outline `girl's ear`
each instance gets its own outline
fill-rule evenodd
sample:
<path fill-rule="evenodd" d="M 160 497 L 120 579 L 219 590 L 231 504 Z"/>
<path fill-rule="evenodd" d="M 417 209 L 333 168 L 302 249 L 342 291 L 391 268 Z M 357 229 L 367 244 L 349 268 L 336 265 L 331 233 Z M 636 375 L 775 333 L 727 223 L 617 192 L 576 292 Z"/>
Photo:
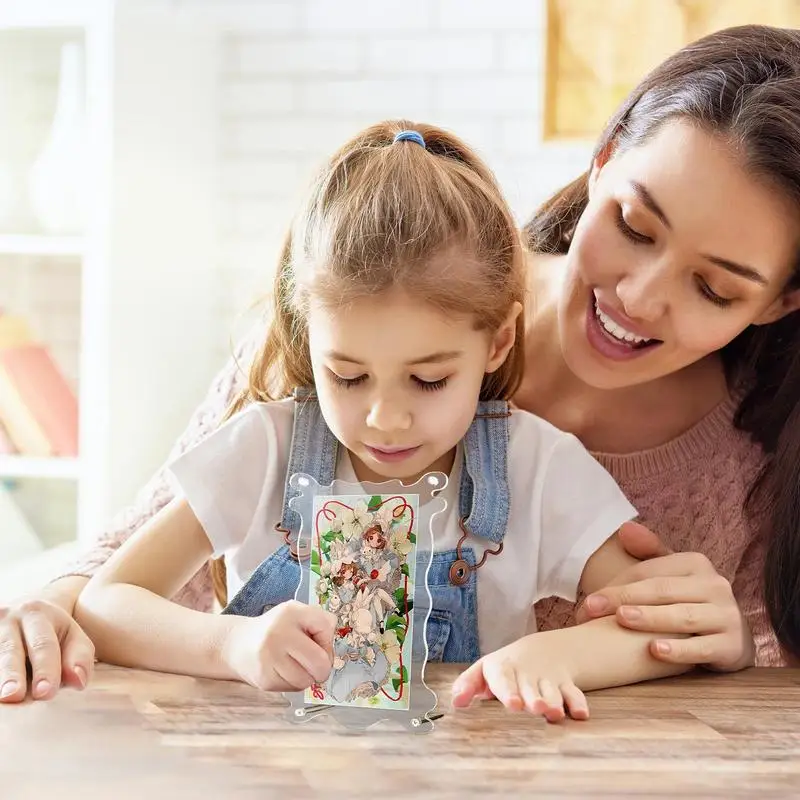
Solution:
<path fill-rule="evenodd" d="M 516 341 L 516 330 L 517 320 L 522 311 L 522 303 L 515 301 L 512 306 L 506 318 L 494 334 L 490 346 L 485 372 L 490 373 L 494 372 L 501 367 L 507 358 Z"/>

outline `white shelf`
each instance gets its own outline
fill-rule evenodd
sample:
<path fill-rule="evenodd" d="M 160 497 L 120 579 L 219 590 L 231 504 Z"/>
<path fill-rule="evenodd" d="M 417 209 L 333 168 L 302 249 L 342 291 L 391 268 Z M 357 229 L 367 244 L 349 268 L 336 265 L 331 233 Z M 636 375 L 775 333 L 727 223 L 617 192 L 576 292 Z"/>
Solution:
<path fill-rule="evenodd" d="M 49 458 L 36 458 L 21 456 L 0 456 L 0 479 L 7 478 L 42 478 L 75 481 L 80 479 L 80 459 L 55 457 Z"/>
<path fill-rule="evenodd" d="M 6 235 L 0 234 L 0 255 L 32 255 L 78 257 L 82 257 L 84 253 L 84 239 L 79 236 L 66 236 L 62 237 L 29 235 Z"/>

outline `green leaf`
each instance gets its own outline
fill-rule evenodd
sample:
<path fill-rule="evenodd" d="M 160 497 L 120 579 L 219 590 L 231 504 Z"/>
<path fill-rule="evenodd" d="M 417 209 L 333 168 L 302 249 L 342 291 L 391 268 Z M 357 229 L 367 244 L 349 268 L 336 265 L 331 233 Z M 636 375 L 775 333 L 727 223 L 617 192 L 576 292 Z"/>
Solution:
<path fill-rule="evenodd" d="M 407 563 L 404 563 L 401 568 L 401 573 L 406 576 L 410 575 L 409 567 Z"/>
<path fill-rule="evenodd" d="M 392 684 L 395 692 L 398 692 L 401 684 L 401 681 L 396 678 L 392 679 Z"/>
<path fill-rule="evenodd" d="M 316 565 L 312 563 L 311 567 L 312 573 L 313 571 L 316 575 L 321 576 L 319 564 L 316 564 Z"/>
<path fill-rule="evenodd" d="M 377 495 L 371 497 L 366 510 L 371 511 L 376 511 L 381 505 L 382 501 L 381 496 Z"/>
<path fill-rule="evenodd" d="M 414 605 L 413 600 L 409 599 L 407 603 L 407 611 L 410 613 L 413 609 Z"/>
<path fill-rule="evenodd" d="M 406 666 L 403 666 L 401 672 L 401 679 L 403 683 L 407 683 L 408 681 L 408 674 Z"/>
<path fill-rule="evenodd" d="M 417 540 L 416 534 L 409 532 L 408 537 L 409 541 L 413 544 L 416 544 Z"/>
<path fill-rule="evenodd" d="M 398 628 L 394 630 L 398 643 L 402 649 L 404 644 L 406 636 L 406 632 L 404 627 L 402 628 Z"/>
<path fill-rule="evenodd" d="M 319 567 L 320 563 L 319 553 L 317 549 L 313 549 L 311 555 L 311 563 L 312 569 L 314 566 Z M 318 572 L 320 571 L 316 570 L 318 574 Z"/>
<path fill-rule="evenodd" d="M 404 608 L 406 591 L 401 587 L 396 589 L 394 593 L 394 598 L 397 608 L 402 610 Z"/>
<path fill-rule="evenodd" d="M 393 614 L 388 617 L 385 627 L 388 630 L 394 630 L 398 628 L 403 629 L 405 626 L 405 619 L 399 615 Z"/>

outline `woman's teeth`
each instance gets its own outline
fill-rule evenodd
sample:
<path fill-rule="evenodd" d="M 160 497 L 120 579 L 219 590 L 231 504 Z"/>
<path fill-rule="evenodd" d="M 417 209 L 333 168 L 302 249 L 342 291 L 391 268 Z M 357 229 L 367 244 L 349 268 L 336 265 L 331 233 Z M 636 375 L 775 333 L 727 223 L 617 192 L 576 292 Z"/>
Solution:
<path fill-rule="evenodd" d="M 611 335 L 618 340 L 637 345 L 646 344 L 654 340 L 639 336 L 627 330 L 615 322 L 605 314 L 595 304 L 595 313 L 603 328 Z"/>

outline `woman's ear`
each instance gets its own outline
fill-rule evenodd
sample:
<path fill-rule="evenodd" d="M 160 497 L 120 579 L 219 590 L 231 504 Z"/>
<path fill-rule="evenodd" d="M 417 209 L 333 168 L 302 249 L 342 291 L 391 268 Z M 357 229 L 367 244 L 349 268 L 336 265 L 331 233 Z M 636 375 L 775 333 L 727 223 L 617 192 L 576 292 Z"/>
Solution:
<path fill-rule="evenodd" d="M 794 312 L 800 309 L 800 289 L 796 289 L 782 293 L 775 301 L 753 324 L 758 325 L 763 325 L 773 323 Z"/>
<path fill-rule="evenodd" d="M 485 372 L 490 373 L 494 372 L 503 365 L 515 343 L 517 331 L 517 321 L 523 309 L 521 302 L 515 301 L 512 306 L 506 318 L 494 334 L 491 341 L 487 364 Z"/>

